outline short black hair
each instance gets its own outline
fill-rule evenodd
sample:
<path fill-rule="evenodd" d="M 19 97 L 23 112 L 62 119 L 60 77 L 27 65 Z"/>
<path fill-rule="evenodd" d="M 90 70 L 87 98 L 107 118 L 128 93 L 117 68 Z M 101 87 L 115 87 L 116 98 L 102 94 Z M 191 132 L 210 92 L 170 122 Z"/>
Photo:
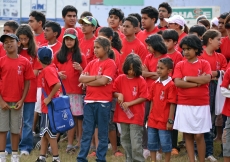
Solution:
<path fill-rule="evenodd" d="M 61 27 L 59 23 L 53 21 L 49 21 L 43 26 L 46 27 L 51 27 L 53 31 L 53 32 L 57 32 L 58 33 L 56 37 L 57 39 L 60 35 L 61 31 Z"/>
<path fill-rule="evenodd" d="M 129 16 L 123 20 L 126 21 L 132 22 L 130 23 L 134 26 L 132 27 L 138 27 L 138 19 L 136 17 L 132 16 Z"/>
<path fill-rule="evenodd" d="M 87 11 L 84 11 L 80 16 L 80 18 L 88 16 L 93 16 L 91 12 Z"/>
<path fill-rule="evenodd" d="M 75 12 L 77 16 L 78 11 L 75 7 L 71 5 L 68 5 L 66 6 L 62 9 L 62 17 L 64 18 L 67 14 L 69 12 Z"/>
<path fill-rule="evenodd" d="M 198 36 L 202 36 L 206 31 L 206 28 L 202 25 L 193 25 L 189 30 L 189 34 L 196 33 L 197 33 Z"/>
<path fill-rule="evenodd" d="M 209 29 L 211 30 L 208 30 L 204 33 L 202 37 L 203 43 L 203 45 L 207 46 L 208 44 L 209 38 L 214 39 L 214 38 L 219 36 L 220 35 L 222 34 L 218 31 L 213 29 Z"/>
<path fill-rule="evenodd" d="M 46 21 L 46 17 L 45 16 L 42 12 L 36 11 L 32 11 L 29 16 L 30 16 L 34 17 L 37 22 L 41 21 L 42 22 L 42 26 L 44 26 Z"/>
<path fill-rule="evenodd" d="M 219 17 L 219 18 L 226 19 L 226 17 L 230 14 L 227 12 L 222 13 Z"/>
<path fill-rule="evenodd" d="M 140 24 L 140 27 L 142 27 L 141 20 L 141 15 L 138 13 L 132 13 L 127 16 L 133 16 L 137 18 Z"/>
<path fill-rule="evenodd" d="M 173 61 L 171 58 L 167 57 L 165 58 L 163 58 L 158 61 L 159 62 L 163 63 L 168 69 L 173 69 L 174 66 Z"/>
<path fill-rule="evenodd" d="M 120 18 L 119 19 L 121 22 L 124 17 L 124 14 L 122 10 L 118 8 L 112 8 L 109 12 L 109 17 L 111 15 L 115 15 Z"/>
<path fill-rule="evenodd" d="M 180 47 L 181 49 L 183 45 L 185 45 L 189 46 L 189 47 L 194 49 L 197 50 L 196 55 L 200 56 L 201 53 L 203 49 L 202 47 L 202 43 L 200 39 L 195 35 L 191 34 L 193 35 L 188 35 L 183 38 L 180 43 Z"/>
<path fill-rule="evenodd" d="M 41 60 L 39 59 L 42 64 L 46 65 L 50 65 L 52 61 L 53 60 L 48 57 L 43 57 L 43 59 Z"/>
<path fill-rule="evenodd" d="M 141 14 L 147 14 L 149 18 L 150 17 L 151 19 L 155 18 L 155 23 L 157 23 L 158 18 L 159 14 L 158 10 L 155 8 L 151 6 L 146 6 L 148 7 L 143 7 L 145 8 L 141 9 Z"/>
<path fill-rule="evenodd" d="M 8 21 L 4 23 L 4 26 L 8 26 L 14 31 L 12 32 L 16 32 L 17 28 L 18 30 L 19 25 L 16 21 L 12 20 L 8 20 Z"/>
<path fill-rule="evenodd" d="M 172 9 L 170 5 L 166 2 L 164 2 L 160 4 L 158 8 L 159 9 L 161 7 L 165 8 L 168 12 L 168 14 L 171 14 L 172 13 Z"/>
<path fill-rule="evenodd" d="M 174 43 L 175 42 L 178 42 L 179 36 L 177 32 L 173 29 L 166 29 L 168 30 L 164 30 L 162 35 L 163 39 L 167 40 L 168 39 L 172 39 Z"/>
<path fill-rule="evenodd" d="M 125 60 L 123 66 L 123 70 L 124 74 L 128 75 L 128 70 L 129 72 L 131 65 L 132 67 L 136 78 L 137 77 L 138 77 L 142 75 L 142 63 L 140 57 L 136 54 L 134 54 L 132 53 L 128 55 Z"/>
<path fill-rule="evenodd" d="M 148 36 L 145 41 L 148 45 L 149 45 L 156 51 L 160 52 L 162 54 L 166 54 L 167 52 L 167 48 L 164 42 L 163 41 L 162 37 L 158 34 L 154 34 L 149 36 Z"/>

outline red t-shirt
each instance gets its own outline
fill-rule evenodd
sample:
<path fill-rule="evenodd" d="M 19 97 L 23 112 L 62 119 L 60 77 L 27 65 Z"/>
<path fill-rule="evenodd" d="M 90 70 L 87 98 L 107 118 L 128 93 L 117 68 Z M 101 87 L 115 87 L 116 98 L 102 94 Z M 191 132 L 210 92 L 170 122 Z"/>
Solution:
<path fill-rule="evenodd" d="M 226 71 L 229 67 L 230 69 L 230 61 L 227 65 Z"/>
<path fill-rule="evenodd" d="M 177 96 L 176 93 L 176 88 L 173 81 L 172 82 L 171 78 L 168 78 L 168 80 L 162 83 L 163 82 L 158 81 L 158 80 L 152 83 L 150 92 L 149 93 L 149 100 L 153 101 L 151 112 L 150 112 L 148 120 L 148 127 L 150 127 L 162 130 L 166 130 L 166 127 L 169 115 L 171 102 L 172 103 L 176 104 L 176 100 Z"/>
<path fill-rule="evenodd" d="M 146 46 L 147 46 L 145 41 L 148 36 L 154 34 L 155 34 L 159 31 L 160 31 L 156 25 L 155 27 L 151 32 L 147 32 L 146 30 L 141 31 L 137 34 L 137 38 Z"/>
<path fill-rule="evenodd" d="M 53 54 L 56 54 L 60 49 L 62 45 L 62 43 L 58 41 L 54 44 L 52 45 L 47 44 L 49 43 L 48 42 L 44 44 L 40 45 L 42 46 L 46 46 L 51 48 L 53 52 Z"/>
<path fill-rule="evenodd" d="M 179 45 L 180 45 L 181 40 L 187 35 L 184 31 L 180 36 L 179 34 L 178 42 L 175 48 L 176 50 L 182 53 L 182 50 Z"/>
<path fill-rule="evenodd" d="M 111 49 L 113 50 L 115 57 L 115 63 L 117 67 L 117 70 L 115 78 L 120 74 L 121 74 L 120 69 L 119 71 L 120 63 L 120 53 L 114 48 Z"/>
<path fill-rule="evenodd" d="M 57 70 L 54 64 L 52 64 L 48 66 L 43 69 L 41 73 L 41 83 L 42 87 L 46 93 L 47 95 L 48 96 L 52 90 L 54 85 L 60 82 L 58 78 Z M 46 113 L 48 113 L 48 109 L 44 102 L 44 98 L 45 99 L 43 92 L 41 98 L 42 106 L 42 110 L 41 108 L 42 113 L 48 114 Z M 58 91 L 54 96 L 53 98 L 55 98 L 59 96 L 59 95 Z"/>
<path fill-rule="evenodd" d="M 18 58 L 14 59 L 10 58 L 6 55 L 6 56 L 0 58 L 0 78 L 1 96 L 5 102 L 18 102 L 21 98 L 23 94 L 24 86 L 24 81 L 27 80 L 31 80 L 35 78 L 35 76 L 31 65 L 29 61 L 25 57 L 18 55 Z"/>
<path fill-rule="evenodd" d="M 116 72 L 116 66 L 114 60 L 110 59 L 108 59 L 101 61 L 99 59 L 95 59 L 89 63 L 88 64 L 84 70 L 84 72 L 88 72 L 90 76 L 101 75 L 107 77 L 111 79 L 111 82 L 107 84 L 104 86 L 87 86 L 86 91 L 86 95 L 85 100 L 95 101 L 112 101 L 112 85 Z"/>
<path fill-rule="evenodd" d="M 58 41 L 62 43 L 63 41 L 64 31 L 65 33 L 66 28 L 63 27 L 61 31 L 61 33 L 57 39 Z M 84 35 L 79 27 L 75 27 L 76 32 L 77 30 L 78 36 L 78 40 L 79 40 L 84 37 Z"/>
<path fill-rule="evenodd" d="M 181 88 L 177 87 L 178 93 L 178 101 L 177 103 L 181 105 L 189 105 L 196 106 L 209 105 L 209 89 L 208 85 L 210 84 L 206 83 L 208 84 L 204 84 L 199 87 L 189 88 Z M 204 73 L 212 75 L 210 64 L 205 60 L 201 59 L 198 59 L 198 61 L 191 63 L 186 60 L 180 61 L 176 66 L 174 70 L 173 78 L 182 78 L 186 76 L 199 76 L 203 74 Z"/>
<path fill-rule="evenodd" d="M 3 43 L 0 42 L 0 57 L 2 57 L 6 55 L 6 52 L 3 46 Z"/>
<path fill-rule="evenodd" d="M 228 98 L 226 97 L 224 105 L 222 112 L 222 114 L 226 115 L 226 116 L 230 117 L 230 98 Z M 223 81 L 221 85 L 221 87 L 223 87 L 228 88 L 228 87 L 230 84 L 230 69 L 227 69 L 227 70 L 224 76 Z"/>
<path fill-rule="evenodd" d="M 81 74 L 79 71 L 74 69 L 73 67 L 72 54 L 70 53 L 68 53 L 67 59 L 68 61 L 63 64 L 60 63 L 57 58 L 57 55 L 54 56 L 54 63 L 58 69 L 58 71 L 65 71 L 65 76 L 66 74 L 67 78 L 62 80 L 63 84 L 64 84 L 66 91 L 69 94 L 82 94 L 82 87 L 79 87 L 79 78 Z M 83 69 L 86 67 L 87 63 L 85 55 L 82 54 L 82 63 L 80 64 Z"/>
<path fill-rule="evenodd" d="M 114 31 L 117 32 L 121 40 L 125 38 L 125 35 L 119 30 Z"/>
<path fill-rule="evenodd" d="M 33 78 L 35 79 L 31 79 L 30 83 L 30 87 L 27 95 L 24 101 L 25 102 L 36 102 L 37 100 L 36 101 L 37 89 L 37 78 Z M 34 58 L 30 56 L 27 52 L 27 49 L 22 49 L 20 53 L 20 55 L 28 59 L 33 69 L 33 70 L 37 70 L 41 69 L 41 67 L 40 69 L 41 65 L 38 61 L 37 57 Z"/>
<path fill-rule="evenodd" d="M 38 47 L 39 47 L 43 44 L 47 43 L 48 42 L 45 38 L 44 34 L 44 30 L 41 34 L 35 35 L 35 40 Z"/>
<path fill-rule="evenodd" d="M 230 44 L 230 40 L 228 36 L 227 37 L 223 37 L 221 40 L 221 43 L 220 48 L 221 52 L 229 62 L 230 58 L 230 49 L 229 51 Z"/>
<path fill-rule="evenodd" d="M 175 69 L 176 64 L 179 62 L 183 60 L 183 58 L 182 54 L 178 51 L 177 50 L 173 53 L 169 54 L 166 55 L 169 57 L 173 60 L 174 66 Z"/>
<path fill-rule="evenodd" d="M 168 26 L 160 27 L 162 26 L 158 25 L 158 29 L 161 31 L 167 30 L 168 28 Z"/>
<path fill-rule="evenodd" d="M 122 75 L 118 76 L 114 83 L 113 88 L 113 92 L 115 92 L 122 93 L 124 97 L 124 102 L 129 102 L 135 100 L 139 98 L 146 98 L 148 97 L 148 93 L 147 86 L 146 82 L 143 77 L 136 77 L 131 79 L 126 76 L 125 74 L 120 74 Z M 130 107 L 129 108 L 134 115 L 134 117 L 130 119 L 129 119 L 118 103 L 116 104 L 116 108 L 114 114 L 114 119 L 113 117 L 114 122 L 119 123 L 123 123 L 136 124 L 142 126 L 143 126 L 144 121 L 145 105 L 143 101 L 142 103 L 134 105 Z"/>
<path fill-rule="evenodd" d="M 87 62 L 88 63 L 93 60 L 95 55 L 94 54 L 94 41 L 96 38 L 94 35 L 93 37 L 87 40 L 84 38 L 83 38 L 78 42 L 80 42 L 79 45 L 80 48 L 82 53 L 86 56 Z"/>
<path fill-rule="evenodd" d="M 220 53 L 215 52 L 211 55 L 208 55 L 206 51 L 204 49 L 203 52 L 199 58 L 202 59 L 203 59 L 209 62 L 211 67 L 211 69 L 212 71 L 223 70 L 225 71 L 227 66 L 227 62 L 225 56 Z"/>
<path fill-rule="evenodd" d="M 148 53 L 146 48 L 142 42 L 136 38 L 131 42 L 128 42 L 125 37 L 124 39 L 122 39 L 123 46 L 121 50 L 121 62 L 120 66 L 121 65 L 120 69 L 122 69 L 123 64 L 126 58 L 129 54 L 134 53 L 140 56 L 140 57 L 143 63 L 147 54 Z"/>
<path fill-rule="evenodd" d="M 168 57 L 166 54 L 161 56 L 157 58 L 155 58 L 153 54 L 148 54 L 145 59 L 144 64 L 148 69 L 149 72 L 156 72 L 157 68 L 157 64 L 160 59 L 163 58 Z M 151 88 L 151 86 L 154 81 L 154 80 L 148 77 L 147 79 L 146 77 L 146 81 L 148 86 L 148 90 L 152 89 Z"/>

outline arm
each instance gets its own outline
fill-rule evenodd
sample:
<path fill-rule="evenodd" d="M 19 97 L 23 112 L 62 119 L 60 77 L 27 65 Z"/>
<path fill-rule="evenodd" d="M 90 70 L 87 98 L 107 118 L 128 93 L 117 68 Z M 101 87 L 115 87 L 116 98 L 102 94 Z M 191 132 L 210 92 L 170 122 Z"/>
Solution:
<path fill-rule="evenodd" d="M 173 103 L 171 103 L 170 106 L 170 110 L 168 119 L 174 120 L 172 119 L 174 119 L 175 109 L 176 105 Z M 172 130 L 173 126 L 173 124 L 170 124 L 168 121 L 167 124 L 167 130 Z"/>
<path fill-rule="evenodd" d="M 117 102 L 120 104 L 122 104 L 124 100 L 124 98 L 122 93 L 118 93 L 116 91 L 113 95 L 116 99 L 117 97 Z"/>
<path fill-rule="evenodd" d="M 37 76 L 39 71 L 40 70 L 33 70 L 35 76 Z"/>
<path fill-rule="evenodd" d="M 86 83 L 94 81 L 97 79 L 97 76 L 90 76 L 83 74 L 81 74 L 79 78 L 79 82 L 84 83 Z"/>
<path fill-rule="evenodd" d="M 85 84 L 88 86 L 103 86 L 109 83 L 110 81 L 111 80 L 107 77 L 103 76 L 95 76 L 96 80 L 94 80 Z M 98 78 L 99 77 L 101 78 Z"/>
<path fill-rule="evenodd" d="M 211 75 L 203 74 L 200 76 L 195 77 L 191 76 L 186 76 L 186 80 L 187 82 L 191 82 L 199 84 L 205 84 L 209 83 L 211 79 Z"/>
<path fill-rule="evenodd" d="M 47 105 L 48 105 L 50 101 L 51 101 L 53 97 L 57 92 L 60 88 L 61 87 L 61 83 L 56 83 L 53 87 L 51 92 L 50 93 L 47 98 L 44 99 L 44 103 Z"/>
<path fill-rule="evenodd" d="M 158 79 L 158 76 L 156 72 L 152 72 L 142 71 L 142 76 L 144 77 L 148 77 L 157 76 Z"/>
<path fill-rule="evenodd" d="M 0 96 L 0 105 L 3 110 L 6 110 L 10 108 L 8 104 L 2 99 L 1 94 Z"/>
<path fill-rule="evenodd" d="M 155 102 L 151 101 L 150 106 L 149 114 L 150 114 L 154 103 Z"/>
<path fill-rule="evenodd" d="M 193 88 L 199 86 L 199 84 L 190 82 L 187 82 L 179 78 L 175 78 L 174 81 L 174 82 L 176 86 L 176 87 L 183 88 Z"/>
<path fill-rule="evenodd" d="M 122 105 L 125 111 L 128 107 L 138 104 L 139 104 L 147 100 L 144 98 L 138 98 L 134 100 L 129 102 L 123 102 Z"/>
<path fill-rule="evenodd" d="M 16 103 L 16 108 L 14 109 L 21 109 L 22 106 L 24 101 L 29 89 L 30 84 L 30 80 L 25 80 L 24 85 L 24 89 L 21 100 Z"/>

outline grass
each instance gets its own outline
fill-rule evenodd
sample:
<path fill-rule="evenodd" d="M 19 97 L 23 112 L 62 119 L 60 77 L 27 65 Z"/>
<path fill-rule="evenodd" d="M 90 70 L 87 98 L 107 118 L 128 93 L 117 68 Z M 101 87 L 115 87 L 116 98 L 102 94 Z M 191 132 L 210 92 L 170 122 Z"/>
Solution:
<path fill-rule="evenodd" d="M 76 158 L 79 150 L 74 154 L 72 155 L 66 154 L 65 150 L 67 145 L 67 142 L 61 142 L 60 145 L 60 150 L 59 154 L 62 162 L 76 162 Z M 180 155 L 171 157 L 171 162 L 187 162 L 188 160 L 188 158 L 185 149 L 182 149 L 179 154 Z M 22 156 L 21 158 L 21 162 L 34 162 L 39 155 L 39 150 L 35 150 L 29 155 L 31 156 Z M 123 157 L 116 157 L 112 155 L 112 151 L 109 149 L 107 153 L 107 154 L 106 158 L 108 162 L 125 162 L 125 158 Z M 217 157 L 220 153 L 220 143 L 214 143 L 214 157 Z M 50 156 L 47 158 L 47 162 L 52 162 L 52 156 Z M 88 158 L 89 162 L 91 162 L 95 161 L 95 158 Z M 218 158 L 218 162 L 223 162 L 223 158 L 219 159 Z M 179 133 L 179 142 L 181 139 L 181 133 Z M 146 162 L 150 162 L 150 161 L 149 157 L 146 161 Z M 122 148 L 118 148 L 123 152 L 124 152 Z M 10 159 L 10 157 L 7 158 Z"/>

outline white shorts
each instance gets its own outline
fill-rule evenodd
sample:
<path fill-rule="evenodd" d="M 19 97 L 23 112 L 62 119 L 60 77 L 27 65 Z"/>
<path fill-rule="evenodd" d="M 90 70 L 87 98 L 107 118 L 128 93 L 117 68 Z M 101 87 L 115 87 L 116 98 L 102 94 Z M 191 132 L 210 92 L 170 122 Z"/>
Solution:
<path fill-rule="evenodd" d="M 209 105 L 201 106 L 180 105 L 177 105 L 176 115 L 175 118 L 174 125 L 173 129 L 175 129 L 181 132 L 195 134 L 197 134 L 209 132 L 212 127 L 210 110 L 210 106 Z"/>
<path fill-rule="evenodd" d="M 35 104 L 35 110 L 34 111 L 38 113 L 41 113 L 41 101 L 42 89 L 43 88 L 39 87 L 37 89 L 37 102 Z"/>

